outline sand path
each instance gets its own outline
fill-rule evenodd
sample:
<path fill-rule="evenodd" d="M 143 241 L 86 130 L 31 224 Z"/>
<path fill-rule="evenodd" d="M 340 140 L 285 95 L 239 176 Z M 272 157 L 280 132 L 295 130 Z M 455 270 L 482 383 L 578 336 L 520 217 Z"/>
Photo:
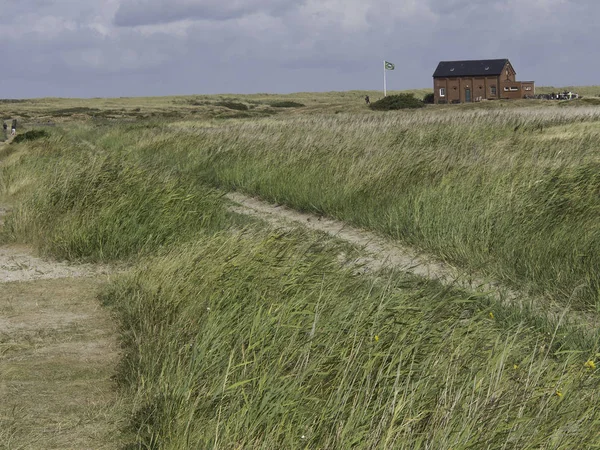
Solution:
<path fill-rule="evenodd" d="M 42 258 L 35 256 L 29 247 L 12 245 L 0 245 L 0 449 L 115 449 L 122 445 L 121 434 L 123 406 L 118 397 L 114 377 L 119 359 L 118 334 L 116 323 L 107 311 L 98 304 L 97 293 L 109 274 L 108 268 L 90 265 L 74 265 Z M 10 208 L 0 205 L 0 228 Z"/>
<path fill-rule="evenodd" d="M 545 316 L 555 323 L 563 323 L 567 321 L 581 326 L 592 332 L 596 331 L 599 317 L 595 314 L 572 310 L 563 304 L 559 304 L 547 298 L 535 298 L 511 288 L 496 280 L 491 279 L 480 274 L 447 264 L 424 252 L 402 245 L 397 242 L 367 230 L 357 228 L 340 221 L 296 211 L 281 205 L 273 205 L 256 198 L 233 191 L 225 196 L 235 204 L 230 208 L 234 212 L 258 218 L 278 228 L 291 228 L 299 226 L 327 234 L 359 247 L 364 255 L 355 261 L 360 270 L 367 272 L 383 269 L 395 269 L 438 281 L 445 285 L 464 289 L 469 292 L 491 296 L 506 306 L 525 308 L 531 308 L 540 316 Z"/>

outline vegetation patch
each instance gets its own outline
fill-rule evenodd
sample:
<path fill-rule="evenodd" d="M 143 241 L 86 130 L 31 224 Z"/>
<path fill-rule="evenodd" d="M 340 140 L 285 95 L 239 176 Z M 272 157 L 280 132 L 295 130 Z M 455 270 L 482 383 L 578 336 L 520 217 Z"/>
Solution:
<path fill-rule="evenodd" d="M 277 102 L 272 102 L 268 103 L 271 107 L 280 108 L 297 108 L 306 106 L 304 104 L 292 101 L 275 101 Z"/>
<path fill-rule="evenodd" d="M 197 100 L 191 99 L 193 100 L 189 100 L 186 102 L 185 103 L 195 106 L 203 106 L 212 105 L 213 103 L 209 101 L 205 100 Z M 180 101 L 173 102 L 177 104 L 178 104 L 182 102 Z"/>
<path fill-rule="evenodd" d="M 425 104 L 419 99 L 415 98 L 413 94 L 399 94 L 397 95 L 390 95 L 370 104 L 370 108 L 374 110 L 383 111 L 406 109 L 413 109 L 422 108 Z"/>
<path fill-rule="evenodd" d="M 243 111 L 247 111 L 249 109 L 247 104 L 235 102 L 227 101 L 223 101 L 215 103 L 216 106 L 219 106 L 227 108 L 233 110 Z"/>
<path fill-rule="evenodd" d="M 65 259 L 96 261 L 108 261 L 153 252 L 187 235 L 191 236 L 199 230 L 221 223 L 224 213 L 217 193 L 202 186 L 187 186 L 175 175 L 155 171 L 135 158 L 113 153 L 105 153 L 96 149 L 86 152 L 69 149 L 69 143 L 64 141 L 37 147 L 31 153 L 36 156 L 4 170 L 4 177 L 11 177 L 10 172 L 27 172 L 29 178 L 34 177 L 37 188 L 29 194 L 6 221 L 5 232 L 14 239 L 35 244 L 44 252 Z"/>
<path fill-rule="evenodd" d="M 582 98 L 580 102 L 587 105 L 600 106 L 600 98 Z"/>
<path fill-rule="evenodd" d="M 13 140 L 14 143 L 19 143 L 27 141 L 32 141 L 40 139 L 46 138 L 50 135 L 46 130 L 34 129 L 35 130 L 30 130 L 22 134 L 18 134 Z"/>
<path fill-rule="evenodd" d="M 538 350 L 550 344 L 551 338 L 520 324 L 503 330 L 498 310 L 483 299 L 447 290 L 438 285 L 391 274 L 382 281 L 356 275 L 339 265 L 337 249 L 304 233 L 260 233 L 251 230 L 241 233 L 221 233 L 171 250 L 168 254 L 147 260 L 107 289 L 103 297 L 121 316 L 125 350 L 120 380 L 133 394 L 136 412 L 130 426 L 137 437 L 131 448 L 349 448 L 356 444 L 362 448 L 495 448 L 498 442 L 511 441 L 516 448 L 546 448 L 559 430 L 570 430 L 584 418 L 594 425 L 561 435 L 565 448 L 578 448 L 578 442 L 598 442 L 596 429 L 600 422 L 600 410 L 595 408 L 600 380 L 586 357 L 575 352 L 550 353 Z"/>
<path fill-rule="evenodd" d="M 107 113 L 106 109 L 104 111 L 97 108 L 83 107 L 72 107 L 70 108 L 65 108 L 49 111 L 48 114 L 55 117 L 67 117 L 76 114 L 81 114 L 94 115 L 100 113 L 100 112 Z"/>
<path fill-rule="evenodd" d="M 424 104 L 434 104 L 435 97 L 434 93 L 429 93 L 424 96 L 422 101 L 423 101 Z"/>

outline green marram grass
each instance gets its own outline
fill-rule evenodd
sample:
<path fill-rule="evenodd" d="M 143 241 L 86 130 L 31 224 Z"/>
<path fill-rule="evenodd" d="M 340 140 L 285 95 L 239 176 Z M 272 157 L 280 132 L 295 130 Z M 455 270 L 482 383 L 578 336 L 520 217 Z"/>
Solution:
<path fill-rule="evenodd" d="M 384 234 L 437 255 L 443 259 L 540 295 L 545 295 L 580 309 L 595 310 L 599 305 L 600 279 L 600 203 L 597 193 L 600 188 L 598 148 L 600 133 L 600 110 L 594 107 L 562 108 L 556 107 L 465 110 L 426 108 L 420 111 L 361 114 L 312 114 L 238 121 L 174 121 L 154 127 L 126 126 L 81 127 L 84 137 L 108 148 L 117 143 L 131 142 L 127 152 L 143 156 L 145 163 L 172 172 L 192 185 L 206 185 L 243 191 L 298 209 L 328 215 Z"/>
<path fill-rule="evenodd" d="M 590 443 L 599 444 L 598 374 L 586 365 L 590 351 L 553 348 L 553 337 L 537 333 L 522 323 L 503 328 L 485 300 L 449 290 L 432 283 L 396 275 L 378 278 L 360 276 L 340 267 L 335 248 L 303 233 L 248 233 L 225 233 L 177 249 L 159 258 L 149 260 L 107 289 L 103 298 L 121 314 L 127 354 L 121 369 L 121 380 L 130 388 L 137 408 L 132 425 L 140 448 L 392 448 L 403 449 L 450 448 L 583 448 Z"/>
<path fill-rule="evenodd" d="M 35 245 L 41 252 L 63 259 L 94 261 L 124 260 L 153 252 L 208 229 L 220 228 L 225 219 L 225 212 L 219 199 L 220 194 L 209 188 L 182 183 L 173 171 L 159 171 L 144 163 L 143 158 L 131 157 L 120 145 L 100 153 L 92 146 L 77 147 L 62 135 L 31 143 L 16 164 L 4 168 L 2 183 L 8 191 L 11 186 L 22 184 L 11 182 L 13 178 L 27 180 L 28 192 L 7 219 L 3 231 L 5 238 Z"/>
<path fill-rule="evenodd" d="M 106 286 L 101 298 L 115 311 L 121 322 L 123 354 L 118 380 L 134 406 L 126 434 L 134 433 L 130 448 L 407 448 L 573 449 L 598 447 L 598 335 L 588 324 L 570 324 L 567 306 L 583 309 L 595 316 L 598 303 L 599 189 L 597 144 L 600 132 L 600 110 L 580 103 L 569 109 L 550 102 L 489 102 L 479 105 L 427 107 L 415 112 L 376 113 L 354 103 L 359 93 L 279 96 L 201 96 L 163 99 L 43 100 L 0 106 L 30 116 L 32 123 L 59 109 L 125 110 L 137 119 L 70 116 L 48 128 L 45 136 L 0 148 L 0 196 L 14 204 L 3 239 L 31 243 L 50 256 L 91 261 L 128 261 L 133 267 Z M 232 188 L 307 211 L 333 216 L 430 251 L 437 256 L 564 304 L 566 317 L 553 321 L 532 307 L 519 308 L 392 271 L 364 275 L 341 256 L 347 252 L 339 243 L 309 233 L 268 230 L 228 212 L 221 193 Z M 248 104 L 248 114 L 270 108 L 268 101 L 292 101 L 305 104 L 273 115 L 224 119 L 220 100 Z"/>

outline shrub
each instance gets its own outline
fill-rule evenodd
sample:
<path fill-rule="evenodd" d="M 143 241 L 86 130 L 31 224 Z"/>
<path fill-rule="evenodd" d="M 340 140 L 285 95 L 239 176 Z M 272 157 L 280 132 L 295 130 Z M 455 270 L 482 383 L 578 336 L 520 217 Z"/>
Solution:
<path fill-rule="evenodd" d="M 49 115 L 55 117 L 67 117 L 71 116 L 75 114 L 82 114 L 93 115 L 102 111 L 98 108 L 80 107 L 73 107 L 71 108 L 63 108 L 48 112 Z"/>
<path fill-rule="evenodd" d="M 579 102 L 586 105 L 595 106 L 599 106 L 600 104 L 600 99 L 590 98 L 580 98 Z"/>
<path fill-rule="evenodd" d="M 290 101 L 281 101 L 277 102 L 273 102 L 269 105 L 276 108 L 287 108 L 304 107 L 305 105 L 301 103 Z"/>
<path fill-rule="evenodd" d="M 427 93 L 423 98 L 423 103 L 428 104 L 434 104 L 434 97 L 435 99 L 434 93 Z"/>
<path fill-rule="evenodd" d="M 374 110 L 385 111 L 391 110 L 408 109 L 412 109 L 424 107 L 424 103 L 419 99 L 415 98 L 413 94 L 400 94 L 385 97 L 371 104 L 370 108 Z"/>
<path fill-rule="evenodd" d="M 44 130 L 30 130 L 23 134 L 18 135 L 14 138 L 14 142 L 17 143 L 28 141 L 31 141 L 47 137 L 49 136 L 48 132 Z"/>
<path fill-rule="evenodd" d="M 221 106 L 229 109 L 241 111 L 247 111 L 249 107 L 245 104 L 236 102 L 225 101 L 221 101 L 223 102 L 218 102 L 214 104 L 217 106 Z"/>

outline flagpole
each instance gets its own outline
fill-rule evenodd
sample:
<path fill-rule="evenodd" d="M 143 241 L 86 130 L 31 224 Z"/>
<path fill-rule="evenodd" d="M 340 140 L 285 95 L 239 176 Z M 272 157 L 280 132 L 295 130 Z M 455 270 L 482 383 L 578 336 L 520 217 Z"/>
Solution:
<path fill-rule="evenodd" d="M 384 77 L 384 97 L 386 97 L 386 69 L 385 60 L 383 61 Z"/>

